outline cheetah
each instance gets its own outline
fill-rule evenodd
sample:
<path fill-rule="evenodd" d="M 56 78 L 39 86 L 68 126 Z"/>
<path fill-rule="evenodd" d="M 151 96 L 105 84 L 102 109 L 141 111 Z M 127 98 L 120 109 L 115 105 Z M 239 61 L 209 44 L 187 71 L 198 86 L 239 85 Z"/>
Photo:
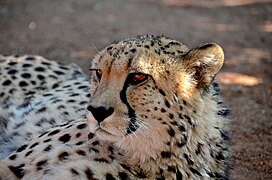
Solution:
<path fill-rule="evenodd" d="M 230 121 L 230 111 L 224 107 L 220 94 L 219 85 L 213 80 L 223 64 L 224 55 L 221 47 L 213 42 L 191 49 L 177 41 L 161 36 L 144 35 L 123 40 L 108 46 L 98 53 L 92 61 L 90 71 L 90 98 L 86 110 L 86 116 L 51 128 L 30 141 L 26 142 L 8 157 L 0 162 L 0 179 L 228 179 L 229 175 L 231 152 L 230 152 L 228 128 Z"/>
<path fill-rule="evenodd" d="M 24 56 L 0 56 L 0 84 L 1 88 L 0 93 L 0 159 L 2 159 L 22 145 L 26 141 L 38 136 L 49 128 L 75 119 L 81 117 L 85 116 L 85 106 L 87 106 L 89 97 L 89 83 L 88 76 L 83 73 L 81 69 L 74 64 L 66 65 L 45 59 L 44 57 L 26 55 Z"/>

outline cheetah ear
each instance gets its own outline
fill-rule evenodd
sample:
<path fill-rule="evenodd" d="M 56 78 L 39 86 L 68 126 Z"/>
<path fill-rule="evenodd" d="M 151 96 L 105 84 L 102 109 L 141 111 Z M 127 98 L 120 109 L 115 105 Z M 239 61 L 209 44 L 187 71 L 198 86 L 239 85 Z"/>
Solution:
<path fill-rule="evenodd" d="M 188 70 L 190 74 L 192 74 L 194 79 L 197 83 L 197 88 L 201 89 L 207 87 L 213 80 L 215 76 L 221 68 L 223 64 L 224 60 L 224 54 L 222 48 L 218 45 L 214 43 L 208 43 L 196 48 L 191 50 L 185 55 L 184 54 L 185 59 L 186 67 L 188 67 L 187 72 Z"/>

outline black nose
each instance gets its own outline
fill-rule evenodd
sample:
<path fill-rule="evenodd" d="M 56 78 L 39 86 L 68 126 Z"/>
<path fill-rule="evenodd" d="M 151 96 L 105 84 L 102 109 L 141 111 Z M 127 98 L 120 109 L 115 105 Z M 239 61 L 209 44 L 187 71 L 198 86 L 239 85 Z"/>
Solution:
<path fill-rule="evenodd" d="M 110 116 L 114 111 L 114 108 L 105 106 L 94 107 L 91 105 L 90 104 L 87 108 L 93 115 L 96 120 L 100 123 L 101 122 L 106 118 Z"/>

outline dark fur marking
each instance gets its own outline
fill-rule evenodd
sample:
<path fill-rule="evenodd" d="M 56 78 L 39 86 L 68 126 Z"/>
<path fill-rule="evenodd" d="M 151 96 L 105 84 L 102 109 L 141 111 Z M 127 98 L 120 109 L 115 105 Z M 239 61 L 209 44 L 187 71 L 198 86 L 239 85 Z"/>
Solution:
<path fill-rule="evenodd" d="M 92 180 L 94 180 L 93 175 L 94 175 L 92 171 L 88 168 L 85 170 L 85 174 L 87 178 L 87 179 Z"/>
<path fill-rule="evenodd" d="M 121 180 L 128 180 L 128 175 L 124 172 L 118 172 L 118 175 Z"/>
<path fill-rule="evenodd" d="M 59 138 L 59 142 L 60 141 L 64 143 L 68 142 L 70 140 L 71 136 L 69 134 L 65 134 Z"/>
<path fill-rule="evenodd" d="M 76 150 L 76 153 L 82 156 L 86 156 L 86 152 L 82 150 L 78 150 L 77 152 Z"/>
<path fill-rule="evenodd" d="M 106 180 L 115 180 L 115 179 L 112 174 L 107 173 L 105 177 L 106 177 Z"/>
<path fill-rule="evenodd" d="M 24 173 L 24 169 L 23 169 L 25 165 L 23 164 L 22 164 L 18 166 L 8 166 L 9 169 L 13 172 L 16 177 L 21 179 L 22 177 L 23 179 Z"/>
<path fill-rule="evenodd" d="M 15 154 L 12 155 L 8 158 L 11 160 L 15 160 L 17 157 L 17 155 Z"/>
<path fill-rule="evenodd" d="M 87 127 L 87 124 L 85 123 L 79 125 L 78 124 L 77 129 L 83 129 Z"/>
<path fill-rule="evenodd" d="M 68 152 L 63 152 L 59 154 L 58 157 L 60 161 L 65 160 L 67 159 L 69 155 Z"/>
<path fill-rule="evenodd" d="M 127 100 L 126 92 L 128 87 L 129 87 L 129 78 L 127 78 L 124 84 L 123 88 L 120 93 L 120 97 L 122 102 L 127 106 L 128 110 L 128 114 L 130 119 L 129 126 L 127 129 L 127 134 L 130 134 L 134 132 L 138 129 L 139 125 L 137 124 L 136 123 L 136 117 L 135 112 L 130 105 Z"/>
<path fill-rule="evenodd" d="M 176 178 L 178 180 L 182 180 L 183 178 L 183 177 L 180 171 L 178 170 L 177 169 Z"/>
<path fill-rule="evenodd" d="M 199 176 L 202 176 L 200 172 L 197 170 L 191 167 L 190 168 L 191 172 Z"/>
<path fill-rule="evenodd" d="M 25 157 L 28 157 L 32 152 L 33 154 L 33 150 L 28 151 L 25 155 Z"/>
<path fill-rule="evenodd" d="M 50 151 L 52 147 L 53 146 L 49 144 L 44 150 L 46 152 Z"/>
<path fill-rule="evenodd" d="M 20 152 L 24 150 L 25 150 L 28 145 L 23 145 L 19 148 L 18 148 L 16 152 Z"/>
<path fill-rule="evenodd" d="M 70 170 L 72 174 L 78 176 L 80 174 L 73 168 L 70 169 Z"/>
<path fill-rule="evenodd" d="M 61 131 L 57 129 L 52 131 L 47 135 L 50 136 L 55 135 L 56 134 L 60 132 Z"/>
<path fill-rule="evenodd" d="M 171 152 L 169 151 L 162 151 L 161 154 L 162 158 L 170 158 L 171 156 Z"/>
<path fill-rule="evenodd" d="M 47 164 L 47 160 L 42 160 L 44 161 L 39 161 L 36 165 L 38 171 L 41 170 L 42 170 L 42 166 L 45 166 Z"/>
<path fill-rule="evenodd" d="M 31 149 L 38 145 L 39 143 L 40 142 L 36 142 L 29 147 Z"/>

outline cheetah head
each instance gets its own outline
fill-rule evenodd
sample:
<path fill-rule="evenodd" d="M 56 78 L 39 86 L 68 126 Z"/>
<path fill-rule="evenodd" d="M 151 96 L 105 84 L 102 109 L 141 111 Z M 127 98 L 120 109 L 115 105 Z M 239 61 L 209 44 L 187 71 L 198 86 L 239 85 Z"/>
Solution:
<path fill-rule="evenodd" d="M 201 122 L 194 122 L 203 110 L 201 108 L 206 105 L 202 103 L 202 98 L 213 79 L 222 66 L 224 57 L 222 49 L 216 44 L 207 44 L 197 48 L 189 50 L 186 46 L 179 42 L 159 36 L 142 36 L 134 38 L 128 39 L 111 45 L 102 50 L 94 59 L 91 66 L 91 96 L 89 105 L 87 109 L 87 118 L 90 131 L 94 133 L 102 140 L 109 141 L 126 150 L 132 150 L 141 154 L 147 154 L 155 158 L 162 151 L 172 145 L 181 145 L 186 142 L 187 135 L 197 125 L 201 126 Z"/>

